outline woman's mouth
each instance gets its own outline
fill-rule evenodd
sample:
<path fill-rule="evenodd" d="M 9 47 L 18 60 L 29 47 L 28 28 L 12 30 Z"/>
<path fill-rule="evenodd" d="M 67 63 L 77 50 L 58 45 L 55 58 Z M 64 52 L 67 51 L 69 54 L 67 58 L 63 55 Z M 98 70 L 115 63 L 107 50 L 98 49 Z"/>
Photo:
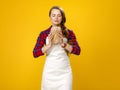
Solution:
<path fill-rule="evenodd" d="M 60 22 L 57 20 L 55 20 L 55 22 Z"/>

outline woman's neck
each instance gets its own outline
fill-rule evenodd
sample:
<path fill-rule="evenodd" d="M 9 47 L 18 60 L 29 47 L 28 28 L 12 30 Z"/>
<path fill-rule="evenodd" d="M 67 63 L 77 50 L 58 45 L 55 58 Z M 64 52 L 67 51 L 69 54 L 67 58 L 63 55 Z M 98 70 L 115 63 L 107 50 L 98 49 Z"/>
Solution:
<path fill-rule="evenodd" d="M 60 23 L 59 25 L 54 25 L 54 24 L 51 26 L 55 27 L 53 26 L 57 27 L 61 27 Z"/>

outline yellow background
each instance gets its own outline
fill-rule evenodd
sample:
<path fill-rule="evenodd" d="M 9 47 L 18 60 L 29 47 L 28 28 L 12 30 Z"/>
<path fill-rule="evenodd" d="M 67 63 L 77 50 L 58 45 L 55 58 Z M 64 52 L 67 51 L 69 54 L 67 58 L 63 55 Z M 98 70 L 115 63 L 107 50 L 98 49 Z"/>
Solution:
<path fill-rule="evenodd" d="M 52 6 L 56 5 L 61 6 L 64 10 L 66 14 L 67 19 L 66 26 L 74 31 L 76 35 L 77 39 L 82 50 L 80 56 L 70 55 L 70 60 L 73 71 L 73 90 L 120 90 L 120 30 L 120 6 L 119 0 L 61 0 L 27 0 L 29 1 L 23 0 L 1 0 L 0 3 L 0 90 L 40 90 L 41 80 L 42 76 L 42 72 L 45 61 L 45 56 L 40 57 L 35 59 L 32 54 L 33 49 L 40 31 L 48 28 L 51 24 L 48 15 L 49 10 Z"/>

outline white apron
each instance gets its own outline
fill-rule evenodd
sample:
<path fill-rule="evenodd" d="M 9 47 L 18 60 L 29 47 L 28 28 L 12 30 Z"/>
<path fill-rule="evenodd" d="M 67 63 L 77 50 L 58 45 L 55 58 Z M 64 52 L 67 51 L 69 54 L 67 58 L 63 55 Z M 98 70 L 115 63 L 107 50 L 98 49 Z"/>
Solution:
<path fill-rule="evenodd" d="M 53 45 L 49 50 L 46 55 L 46 59 L 43 71 L 42 78 L 41 90 L 72 90 L 72 70 L 70 65 L 69 58 L 67 55 L 67 54 L 64 49 L 64 48 L 61 47 L 60 44 L 56 44 L 58 45 Z M 46 44 L 48 44 L 48 38 L 46 38 Z M 64 41 L 65 42 L 66 42 L 65 38 Z"/>

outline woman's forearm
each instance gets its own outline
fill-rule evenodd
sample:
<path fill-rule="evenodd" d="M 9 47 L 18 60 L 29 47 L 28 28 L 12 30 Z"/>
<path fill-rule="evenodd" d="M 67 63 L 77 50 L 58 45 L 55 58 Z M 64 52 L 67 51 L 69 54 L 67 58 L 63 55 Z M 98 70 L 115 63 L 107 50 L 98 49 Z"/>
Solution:
<path fill-rule="evenodd" d="M 44 45 L 46 46 L 42 47 L 42 52 L 45 53 L 46 53 L 51 46 L 49 45 Z"/>
<path fill-rule="evenodd" d="M 70 54 L 72 51 L 72 45 L 71 45 L 67 43 L 66 44 L 65 50 L 66 49 Z"/>
<path fill-rule="evenodd" d="M 74 46 L 76 45 L 73 46 L 67 43 L 66 42 L 66 46 L 64 48 L 70 53 L 77 54 L 75 55 L 80 55 L 80 52 L 81 50 L 79 46 Z"/>

